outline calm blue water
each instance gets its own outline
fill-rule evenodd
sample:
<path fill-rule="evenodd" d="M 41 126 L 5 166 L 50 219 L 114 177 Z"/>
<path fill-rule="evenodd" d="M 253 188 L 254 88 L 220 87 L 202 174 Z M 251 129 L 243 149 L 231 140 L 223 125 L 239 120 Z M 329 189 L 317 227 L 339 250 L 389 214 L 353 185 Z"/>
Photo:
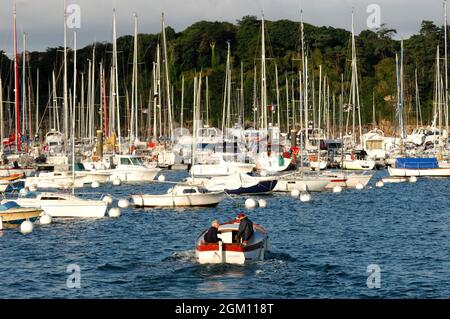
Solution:
<path fill-rule="evenodd" d="M 347 191 L 340 194 L 313 194 L 313 202 L 303 203 L 286 195 L 265 196 L 269 208 L 246 211 L 252 220 L 265 226 L 271 237 L 272 252 L 267 260 L 243 266 L 222 265 L 204 266 L 195 264 L 194 245 L 196 237 L 215 218 L 225 222 L 246 209 L 241 207 L 245 198 L 226 199 L 218 208 L 175 210 L 122 210 L 121 219 L 86 220 L 57 222 L 47 226 L 36 226 L 32 234 L 25 236 L 14 230 L 5 231 L 0 239 L 0 285 L 2 298 L 417 298 L 450 298 L 450 200 L 448 194 L 450 179 L 421 179 L 415 184 L 408 183 L 387 185 L 381 189 L 374 188 L 374 183 L 387 172 L 377 172 L 368 189 Z M 107 187 L 100 190 L 121 198 L 140 191 L 157 192 L 167 190 L 167 185 Z M 66 285 L 68 264 L 78 264 L 81 269 L 81 289 L 69 289 Z M 381 289 L 367 288 L 367 267 L 370 263 L 381 266 Z M 167 180 L 179 180 L 185 172 L 166 172 Z"/>

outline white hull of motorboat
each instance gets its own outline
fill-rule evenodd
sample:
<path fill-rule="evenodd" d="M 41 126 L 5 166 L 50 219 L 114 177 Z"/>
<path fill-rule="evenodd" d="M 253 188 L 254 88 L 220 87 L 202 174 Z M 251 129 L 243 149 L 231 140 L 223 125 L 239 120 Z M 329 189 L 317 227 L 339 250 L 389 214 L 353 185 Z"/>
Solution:
<path fill-rule="evenodd" d="M 109 181 L 113 181 L 118 178 L 123 182 L 149 182 L 154 180 L 157 175 L 161 170 L 157 168 L 135 167 L 118 167 L 115 169 L 109 170 L 110 174 Z"/>
<path fill-rule="evenodd" d="M 375 161 L 369 160 L 344 160 L 342 164 L 342 168 L 348 170 L 373 170 L 375 166 Z"/>
<path fill-rule="evenodd" d="M 196 258 L 198 263 L 203 264 L 217 264 L 222 263 L 237 264 L 244 265 L 246 262 L 264 260 L 265 256 L 269 249 L 269 242 L 268 235 L 264 228 L 258 225 L 254 225 L 254 234 L 245 246 L 239 243 L 233 241 L 233 232 L 237 231 L 239 227 L 239 224 L 235 222 L 222 225 L 219 228 L 219 233 L 218 237 L 223 241 L 215 244 L 208 244 L 204 242 L 203 238 L 207 230 L 203 232 L 197 239 L 196 246 Z"/>
<path fill-rule="evenodd" d="M 83 176 L 83 183 L 86 184 L 90 184 L 94 182 L 97 182 L 101 184 L 105 183 L 109 181 L 111 175 L 110 172 L 106 171 L 85 171 L 81 172 L 75 172 L 76 176 L 78 175 Z"/>
<path fill-rule="evenodd" d="M 407 177 L 414 176 L 418 176 L 439 177 L 450 177 L 450 168 L 443 168 L 421 169 L 411 169 L 395 168 L 389 167 L 388 169 L 390 177 L 391 176 Z"/>
<path fill-rule="evenodd" d="M 167 194 L 155 195 L 132 195 L 131 197 L 134 205 L 140 207 L 192 207 L 215 206 L 219 204 L 224 199 L 225 193 L 223 192 L 200 192 L 198 187 L 194 186 L 176 186 L 169 190 Z"/>
<path fill-rule="evenodd" d="M 101 218 L 106 215 L 108 204 L 102 201 L 88 200 L 81 199 L 72 195 L 56 194 L 42 194 L 35 198 L 19 198 L 15 200 L 7 200 L 16 202 L 23 207 L 38 208 L 43 210 L 47 214 L 55 218 Z"/>

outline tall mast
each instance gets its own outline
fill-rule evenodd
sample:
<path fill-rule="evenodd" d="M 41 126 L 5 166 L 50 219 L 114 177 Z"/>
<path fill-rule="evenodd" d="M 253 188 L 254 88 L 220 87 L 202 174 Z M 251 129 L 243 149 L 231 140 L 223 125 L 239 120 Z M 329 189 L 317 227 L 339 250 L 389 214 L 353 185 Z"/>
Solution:
<path fill-rule="evenodd" d="M 118 80 L 118 73 L 117 50 L 117 41 L 116 18 L 116 11 L 114 8 L 113 13 L 113 63 L 114 81 L 113 79 L 114 85 L 113 96 L 115 96 L 115 107 L 114 112 L 116 116 L 117 120 L 117 128 L 119 151 L 120 153 L 121 145 L 121 141 L 120 108 L 119 83 Z"/>
<path fill-rule="evenodd" d="M 276 105 L 277 113 L 277 125 L 280 129 L 280 93 L 278 79 L 278 68 L 276 63 L 275 65 L 275 74 L 276 88 L 277 106 Z M 273 112 L 273 109 L 272 110 Z"/>
<path fill-rule="evenodd" d="M 129 139 L 130 141 L 130 145 L 134 145 L 137 138 L 137 105 L 138 93 L 137 86 L 138 76 L 137 72 L 138 72 L 137 68 L 138 58 L 138 33 L 137 35 L 138 29 L 138 18 L 136 13 L 134 13 L 134 54 L 133 58 L 132 93 L 131 109 L 130 124 L 130 135 Z"/>
<path fill-rule="evenodd" d="M 422 125 L 421 120 L 420 100 L 420 99 L 418 83 L 417 68 L 415 70 L 415 95 L 416 113 L 416 128 L 419 128 L 419 120 L 420 122 L 420 126 Z"/>
<path fill-rule="evenodd" d="M 305 56 L 304 34 L 303 11 L 303 10 L 301 10 L 301 54 L 303 74 L 304 90 L 303 89 L 304 94 L 303 98 L 304 98 L 303 106 L 304 110 L 304 118 L 305 122 L 304 126 L 305 130 L 305 143 L 304 147 L 306 148 L 308 146 L 309 142 L 309 136 L 308 127 L 309 129 L 308 120 L 308 113 L 309 109 L 308 102 L 308 78 L 307 63 L 307 59 Z"/>
<path fill-rule="evenodd" d="M 245 110 L 244 91 L 244 76 L 243 67 L 243 63 L 241 60 L 241 77 L 240 100 L 241 112 L 242 128 L 246 129 L 245 128 Z"/>
<path fill-rule="evenodd" d="M 39 83 L 40 79 L 40 72 L 38 67 L 37 72 L 37 81 L 36 100 L 36 122 L 35 124 L 36 126 L 35 134 L 38 138 L 39 136 L 39 91 L 40 87 Z"/>
<path fill-rule="evenodd" d="M 445 111 L 445 129 L 447 132 L 449 123 L 448 96 L 448 62 L 447 33 L 447 2 L 448 1 L 444 0 L 444 10 L 445 14 L 444 25 L 444 33 L 445 35 L 444 42 L 445 50 L 444 48 L 445 54 L 444 64 L 445 72 L 445 98 L 444 103 Z"/>
<path fill-rule="evenodd" d="M 165 28 L 164 13 L 162 13 L 162 25 L 163 41 L 164 59 L 165 73 L 166 81 L 167 103 L 168 111 L 169 131 L 171 142 L 173 142 L 173 132 L 172 113 L 172 105 L 170 96 L 170 81 L 169 76 L 168 61 L 167 48 L 166 35 Z"/>
<path fill-rule="evenodd" d="M 17 145 L 17 151 L 21 153 L 21 124 L 20 107 L 19 84 L 19 71 L 18 58 L 19 60 L 18 53 L 17 43 L 16 12 L 16 1 L 14 0 L 13 9 L 13 17 L 14 49 L 14 59 L 15 81 L 15 123 L 16 121 L 15 130 L 15 138 Z"/>
<path fill-rule="evenodd" d="M 181 129 L 183 129 L 184 113 L 184 97 L 185 79 L 183 74 L 182 79 L 182 84 L 181 107 L 181 117 L 180 121 Z"/>
<path fill-rule="evenodd" d="M 64 110 L 64 133 L 66 137 L 66 141 L 68 140 L 69 136 L 69 124 L 68 120 L 69 120 L 68 98 L 68 94 L 67 71 L 67 2 L 68 1 L 64 0 L 64 73 L 63 88 Z M 67 153 L 67 148 L 66 151 Z"/>
<path fill-rule="evenodd" d="M 76 87 L 77 75 L 76 77 L 77 71 L 77 34 L 78 33 L 74 32 L 74 72 L 73 95 L 72 116 L 72 121 L 71 125 L 72 125 L 71 133 L 72 155 L 72 173 L 73 183 L 74 185 L 75 175 L 75 135 L 76 103 Z M 75 191 L 75 189 L 73 186 L 72 188 L 72 192 L 74 195 Z"/>
<path fill-rule="evenodd" d="M 286 133 L 290 134 L 289 111 L 289 84 L 287 74 L 285 77 L 285 82 L 286 100 Z"/>
<path fill-rule="evenodd" d="M 89 113 L 91 114 L 89 118 L 90 120 L 89 126 L 90 128 L 89 134 L 90 142 L 92 143 L 94 139 L 95 135 L 95 82 L 95 76 L 96 54 L 96 50 L 95 43 L 93 47 L 92 58 L 92 66 L 91 77 L 92 77 L 91 81 L 90 108 Z"/>
<path fill-rule="evenodd" d="M 23 45 L 22 72 L 22 112 L 23 116 L 22 127 L 22 136 L 26 136 L 27 122 L 27 92 L 26 94 L 27 87 L 26 82 L 27 84 L 26 77 L 26 37 L 27 37 L 25 32 L 23 32 Z"/>
<path fill-rule="evenodd" d="M 153 141 L 157 141 L 157 115 L 158 99 L 158 91 L 159 93 L 158 87 L 158 83 L 157 64 L 153 62 Z M 158 54 L 159 52 L 159 46 L 158 48 Z"/>
<path fill-rule="evenodd" d="M 261 106 L 262 124 L 263 130 L 267 130 L 268 125 L 267 120 L 267 109 L 266 102 L 267 104 L 266 97 L 267 93 L 266 74 L 266 65 L 265 61 L 266 57 L 265 48 L 265 28 L 264 13 L 262 16 L 262 32 L 261 36 L 262 36 L 261 41 L 262 45 L 261 54 L 262 52 L 261 59 Z"/>
<path fill-rule="evenodd" d="M 207 75 L 206 78 L 206 126 L 209 126 L 209 79 Z"/>

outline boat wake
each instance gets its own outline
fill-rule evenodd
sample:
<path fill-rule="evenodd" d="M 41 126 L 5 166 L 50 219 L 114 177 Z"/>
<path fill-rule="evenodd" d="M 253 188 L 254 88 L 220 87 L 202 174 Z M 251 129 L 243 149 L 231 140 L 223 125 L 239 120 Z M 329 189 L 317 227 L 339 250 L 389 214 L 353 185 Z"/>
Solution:
<path fill-rule="evenodd" d="M 196 261 L 195 250 L 188 250 L 186 251 L 174 252 L 172 255 L 167 257 L 163 259 L 163 262 L 171 261 L 184 262 L 190 262 L 195 263 Z"/>

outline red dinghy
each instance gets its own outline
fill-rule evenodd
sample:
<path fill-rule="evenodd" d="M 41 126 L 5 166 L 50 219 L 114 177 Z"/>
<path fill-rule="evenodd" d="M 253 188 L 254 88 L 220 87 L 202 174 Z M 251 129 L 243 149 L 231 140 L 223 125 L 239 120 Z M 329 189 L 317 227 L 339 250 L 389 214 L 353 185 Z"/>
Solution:
<path fill-rule="evenodd" d="M 198 237 L 196 243 L 196 259 L 201 264 L 215 264 L 219 263 L 242 264 L 248 261 L 260 260 L 264 260 L 265 256 L 268 251 L 269 243 L 269 239 L 267 231 L 260 225 L 254 224 L 254 233 L 246 245 L 244 245 L 236 241 L 235 237 L 239 229 L 239 220 L 233 220 L 231 221 L 220 225 L 218 231 L 218 237 L 222 239 L 222 241 L 218 243 L 205 243 L 204 236 L 208 230 L 203 231 Z"/>

